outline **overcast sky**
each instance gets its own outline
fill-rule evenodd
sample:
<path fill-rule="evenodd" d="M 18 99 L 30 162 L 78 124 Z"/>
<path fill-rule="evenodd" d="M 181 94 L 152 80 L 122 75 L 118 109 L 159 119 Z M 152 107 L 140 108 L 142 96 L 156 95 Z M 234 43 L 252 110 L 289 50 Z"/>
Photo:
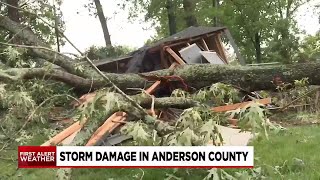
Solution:
<path fill-rule="evenodd" d="M 79 48 L 83 51 L 92 45 L 97 45 L 102 46 L 105 44 L 101 27 L 98 18 L 88 16 L 88 10 L 82 6 L 90 0 L 77 0 L 75 4 L 75 0 L 64 0 L 62 5 L 63 19 L 66 24 L 66 36 Z M 116 0 L 101 0 L 102 5 L 106 16 L 109 18 L 108 22 L 108 28 L 111 35 L 111 40 L 114 45 L 126 45 L 132 47 L 142 47 L 145 41 L 155 34 L 155 30 L 149 24 L 138 22 L 139 21 L 131 23 L 127 20 L 128 12 L 119 11 Z M 314 15 L 310 8 L 310 4 L 309 4 L 299 8 L 298 19 L 299 27 L 307 32 L 307 34 L 315 34 L 320 28 L 318 17 Z M 62 49 L 63 52 L 75 52 L 71 46 L 67 44 Z M 320 0 L 314 0 L 313 4 L 320 4 Z M 145 30 L 148 26 L 149 30 Z"/>

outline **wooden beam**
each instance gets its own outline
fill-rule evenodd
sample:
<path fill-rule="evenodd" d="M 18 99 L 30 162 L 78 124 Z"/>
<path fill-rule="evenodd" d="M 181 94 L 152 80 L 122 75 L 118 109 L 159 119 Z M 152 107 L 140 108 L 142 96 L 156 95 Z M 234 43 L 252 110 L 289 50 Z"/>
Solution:
<path fill-rule="evenodd" d="M 79 122 L 81 121 L 77 121 L 66 129 L 61 132 L 46 142 L 41 145 L 42 146 L 52 146 L 50 145 L 54 146 L 60 143 L 65 139 L 68 138 L 68 137 L 82 128 L 85 122 L 81 123 Z"/>
<path fill-rule="evenodd" d="M 201 40 L 203 46 L 206 51 L 209 51 L 208 45 L 207 44 L 203 38 Z"/>
<path fill-rule="evenodd" d="M 165 48 L 164 46 L 165 51 L 167 51 L 178 63 L 178 64 L 182 65 L 186 64 L 183 60 L 183 59 L 178 56 L 170 47 L 166 46 Z"/>
<path fill-rule="evenodd" d="M 238 103 L 229 105 L 214 107 L 213 106 L 212 111 L 217 112 L 224 112 L 238 109 L 239 107 L 240 109 L 244 107 L 250 103 L 254 101 L 247 101 L 249 102 Z M 256 102 L 264 105 L 272 103 L 271 102 L 271 98 L 266 98 L 264 99 L 257 99 Z"/>
<path fill-rule="evenodd" d="M 153 85 L 149 87 L 146 91 L 148 94 L 153 94 L 157 88 L 158 88 L 161 83 L 161 81 L 156 81 Z M 172 63 L 170 67 L 168 68 L 170 69 L 174 69 L 177 65 L 178 67 L 178 64 L 174 62 L 175 63 Z"/>
<path fill-rule="evenodd" d="M 165 58 L 165 54 L 163 49 L 163 45 L 160 51 L 160 60 L 163 67 L 164 68 L 166 69 L 169 68 L 168 60 L 166 59 Z"/>
<path fill-rule="evenodd" d="M 110 129 L 114 129 L 114 126 L 116 126 L 116 124 L 122 124 L 117 122 L 120 121 L 124 121 L 126 118 L 126 113 L 123 112 L 122 115 L 115 113 L 107 119 L 103 125 L 99 127 L 96 131 L 91 137 L 87 143 L 86 146 L 91 146 L 96 145 L 97 142 L 103 138 L 106 133 L 111 133 Z"/>
<path fill-rule="evenodd" d="M 214 36 L 214 40 L 218 51 L 217 52 L 224 61 L 228 64 L 227 58 L 225 53 L 225 49 L 223 47 L 223 43 L 222 43 L 220 34 L 216 34 L 218 35 Z"/>

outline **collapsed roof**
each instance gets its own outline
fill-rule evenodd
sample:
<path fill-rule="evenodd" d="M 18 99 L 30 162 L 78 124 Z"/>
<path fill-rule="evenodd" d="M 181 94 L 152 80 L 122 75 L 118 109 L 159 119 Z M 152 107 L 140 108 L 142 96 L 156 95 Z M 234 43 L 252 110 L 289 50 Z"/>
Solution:
<path fill-rule="evenodd" d="M 234 48 L 238 58 L 241 61 L 243 61 L 241 56 L 230 34 L 230 33 L 226 27 L 195 27 L 191 26 L 173 35 L 164 38 L 150 45 L 146 45 L 142 47 L 137 50 L 130 53 L 126 56 L 115 59 L 102 59 L 93 63 L 101 70 L 106 72 L 115 73 L 134 73 L 147 72 L 161 69 L 168 68 L 172 62 L 172 57 L 169 56 L 173 53 L 181 58 L 179 51 L 184 48 L 192 44 L 196 44 L 201 50 L 207 51 L 216 52 L 223 61 L 227 62 L 226 54 L 222 44 L 221 35 L 226 35 L 230 42 L 230 43 Z M 169 48 L 170 53 L 164 48 Z"/>

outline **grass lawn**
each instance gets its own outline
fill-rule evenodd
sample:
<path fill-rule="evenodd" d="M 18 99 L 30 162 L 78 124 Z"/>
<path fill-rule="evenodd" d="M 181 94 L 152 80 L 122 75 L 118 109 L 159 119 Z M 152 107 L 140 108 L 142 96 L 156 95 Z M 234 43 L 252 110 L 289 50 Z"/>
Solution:
<path fill-rule="evenodd" d="M 315 180 L 320 180 L 320 145 L 319 141 L 320 137 L 320 126 L 301 126 L 288 128 L 288 131 L 277 133 L 270 133 L 269 140 L 262 138 L 256 140 L 252 143 L 255 147 L 256 166 L 261 166 L 263 174 L 269 179 L 286 179 L 298 180 L 302 179 Z M 176 170 L 172 169 L 74 169 L 73 171 L 72 178 L 77 180 L 94 179 L 112 179 L 116 180 L 121 179 L 127 180 L 136 179 L 156 180 L 171 179 L 173 180 L 178 178 L 185 179 L 201 180 L 208 174 L 207 169 L 180 169 Z M 0 152 L 0 179 L 54 179 L 55 174 L 55 170 L 51 169 L 17 169 L 17 163 L 9 159 L 12 157 L 17 158 L 17 151 L 14 147 L 12 150 L 4 150 Z M 45 137 L 40 134 L 29 143 L 33 145 L 38 145 L 45 141 Z M 237 171 L 234 169 L 225 170 L 232 174 L 232 172 Z M 0 142 L 0 149 L 2 146 Z"/>

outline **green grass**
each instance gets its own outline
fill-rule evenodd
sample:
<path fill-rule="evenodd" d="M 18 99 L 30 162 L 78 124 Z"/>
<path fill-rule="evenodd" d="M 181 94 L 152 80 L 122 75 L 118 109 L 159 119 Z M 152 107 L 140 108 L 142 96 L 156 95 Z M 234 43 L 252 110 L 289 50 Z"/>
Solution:
<path fill-rule="evenodd" d="M 320 180 L 320 145 L 319 141 L 320 137 L 320 126 L 304 126 L 302 127 L 293 127 L 284 132 L 276 133 L 270 133 L 269 140 L 262 138 L 256 140 L 252 143 L 255 147 L 255 156 L 257 159 L 255 162 L 255 166 L 261 166 L 264 175 L 268 177 L 268 179 L 287 179 L 298 180 L 302 179 L 315 180 Z M 175 171 L 174 169 L 73 169 L 72 178 L 77 180 L 94 179 L 98 180 L 102 179 L 127 180 L 137 179 L 156 180 L 162 180 L 168 177 L 168 175 L 173 175 L 182 179 L 188 179 L 201 180 L 208 174 L 206 169 L 179 169 Z M 55 170 L 51 169 L 17 169 L 17 164 L 11 160 L 6 160 L 0 159 L 0 179 L 29 179 L 34 180 L 41 179 L 54 179 L 55 175 Z M 0 153 L 0 157 L 8 158 L 12 156 L 16 159 L 17 155 L 16 147 L 12 150 L 2 151 Z M 46 137 L 40 133 L 30 141 L 30 145 L 35 145 L 40 144 L 45 141 Z M 232 174 L 232 172 L 238 171 L 238 169 L 228 169 L 226 171 Z M 275 170 L 278 165 L 278 172 Z M 303 163 L 299 162 L 301 159 Z M 0 148 L 2 147 L 0 142 Z M 17 144 L 11 146 L 17 146 Z"/>
<path fill-rule="evenodd" d="M 294 127 L 290 128 L 287 132 L 275 134 L 271 134 L 269 141 L 265 140 L 267 139 L 257 140 L 252 144 L 255 146 L 255 157 L 259 157 L 259 159 L 256 163 L 256 165 L 261 165 L 267 172 L 270 176 L 277 179 L 282 176 L 274 172 L 275 171 L 268 166 L 281 166 L 279 171 L 283 175 L 284 179 L 309 179 L 320 180 L 320 146 L 319 142 L 320 136 L 320 126 L 303 126 L 299 127 Z M 302 160 L 303 164 L 302 166 L 298 159 Z"/>

